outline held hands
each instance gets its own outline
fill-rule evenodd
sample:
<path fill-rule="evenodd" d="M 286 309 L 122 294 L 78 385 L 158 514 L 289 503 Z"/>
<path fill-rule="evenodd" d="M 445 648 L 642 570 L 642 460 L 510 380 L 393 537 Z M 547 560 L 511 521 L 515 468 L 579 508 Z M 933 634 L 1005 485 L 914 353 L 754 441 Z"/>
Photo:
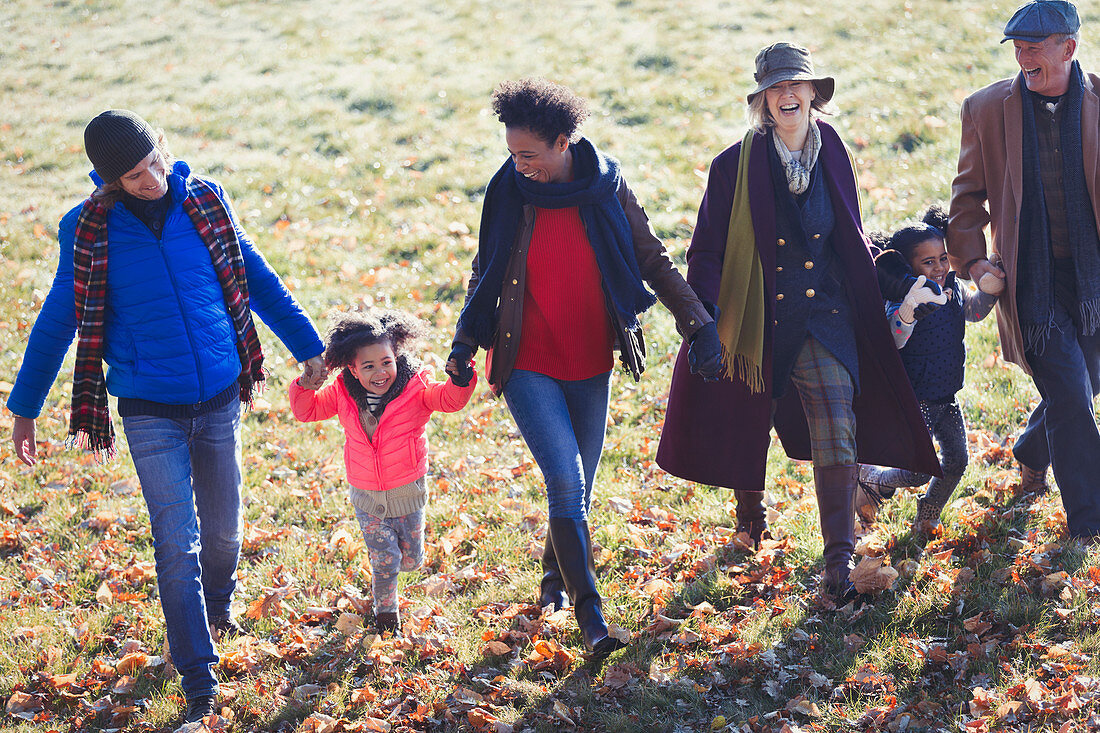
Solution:
<path fill-rule="evenodd" d="M 468 387 L 474 375 L 473 360 L 474 350 L 466 344 L 456 342 L 453 346 L 445 366 L 445 370 L 454 385 L 461 388 Z"/>
<path fill-rule="evenodd" d="M 995 264 L 986 259 L 979 259 L 971 264 L 968 273 L 972 281 L 976 283 L 979 289 L 986 294 L 997 296 L 1003 293 L 1005 286 L 1005 273 Z"/>
<path fill-rule="evenodd" d="M 35 419 L 15 415 L 13 420 L 12 439 L 16 457 L 28 466 L 33 466 L 36 462 L 36 445 L 35 436 L 36 430 Z"/>
<path fill-rule="evenodd" d="M 928 315 L 938 307 L 947 303 L 947 294 L 941 291 L 938 285 L 922 275 L 916 278 L 902 302 L 897 314 L 904 323 L 911 323 Z"/>
<path fill-rule="evenodd" d="M 706 381 L 717 381 L 722 372 L 721 345 L 717 332 L 716 323 L 712 321 L 698 329 L 689 339 L 688 362 L 691 373 L 699 375 Z"/>
<path fill-rule="evenodd" d="M 299 386 L 309 390 L 316 390 L 323 386 L 328 376 L 328 371 L 321 354 L 310 359 L 303 363 L 303 373 L 298 379 Z"/>

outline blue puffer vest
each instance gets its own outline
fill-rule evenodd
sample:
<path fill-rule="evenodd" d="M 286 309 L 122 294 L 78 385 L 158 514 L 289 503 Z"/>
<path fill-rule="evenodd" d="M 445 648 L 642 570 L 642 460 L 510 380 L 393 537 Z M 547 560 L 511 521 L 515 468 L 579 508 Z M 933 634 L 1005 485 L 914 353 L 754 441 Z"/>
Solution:
<path fill-rule="evenodd" d="M 176 405 L 198 403 L 214 397 L 236 381 L 241 369 L 234 330 L 208 251 L 182 205 L 191 169 L 178 160 L 168 178 L 171 201 L 160 240 L 120 202 L 108 214 L 108 259 L 105 352 L 107 389 L 113 395 Z M 59 226 L 60 259 L 51 290 L 36 321 L 8 406 L 17 415 L 36 418 L 76 332 L 72 262 L 75 227 L 81 206 L 67 212 Z M 324 349 L 314 326 L 239 225 L 229 206 L 246 265 L 251 307 L 300 361 L 319 355 Z M 228 200 L 220 186 L 213 183 L 224 202 Z"/>
<path fill-rule="evenodd" d="M 769 133 L 767 148 L 772 168 L 777 218 L 775 332 L 773 347 L 773 396 L 777 398 L 785 393 L 791 370 L 807 336 L 811 335 L 845 366 L 858 390 L 858 357 L 850 309 L 831 244 L 835 220 L 830 193 L 819 166 L 815 166 L 806 192 L 796 197 L 790 193 L 783 170 Z"/>
<path fill-rule="evenodd" d="M 963 386 L 965 359 L 965 323 L 962 298 L 953 271 L 945 281 L 945 289 L 952 289 L 953 295 L 948 302 L 917 322 L 912 333 L 905 346 L 899 350 L 905 368 L 918 399 L 922 401 L 940 402 L 952 399 Z"/>

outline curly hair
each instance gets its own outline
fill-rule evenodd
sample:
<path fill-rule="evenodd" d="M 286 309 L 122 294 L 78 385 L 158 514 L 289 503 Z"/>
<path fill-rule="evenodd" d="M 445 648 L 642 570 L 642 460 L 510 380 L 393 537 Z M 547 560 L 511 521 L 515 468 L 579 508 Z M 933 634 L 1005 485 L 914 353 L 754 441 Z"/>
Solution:
<path fill-rule="evenodd" d="M 885 250 L 890 248 L 890 234 L 880 230 L 873 230 L 875 231 L 864 232 L 870 242 L 880 250 Z"/>
<path fill-rule="evenodd" d="M 494 91 L 491 98 L 492 108 L 498 119 L 508 128 L 528 129 L 547 144 L 553 144 L 563 133 L 570 142 L 574 142 L 578 127 L 589 115 L 587 103 L 568 88 L 538 77 L 501 82 Z"/>
<path fill-rule="evenodd" d="M 889 248 L 896 250 L 909 260 L 916 245 L 926 241 L 931 238 L 935 238 L 946 241 L 947 213 L 941 205 L 935 204 L 929 207 L 921 222 L 912 222 L 895 231 L 890 237 Z"/>
<path fill-rule="evenodd" d="M 411 344 L 426 334 L 427 330 L 425 324 L 414 316 L 395 310 L 372 309 L 366 311 L 345 313 L 338 316 L 328 334 L 324 356 L 326 366 L 330 369 L 346 368 L 354 362 L 357 353 L 362 347 L 385 342 L 389 344 L 396 356 L 401 356 Z"/>

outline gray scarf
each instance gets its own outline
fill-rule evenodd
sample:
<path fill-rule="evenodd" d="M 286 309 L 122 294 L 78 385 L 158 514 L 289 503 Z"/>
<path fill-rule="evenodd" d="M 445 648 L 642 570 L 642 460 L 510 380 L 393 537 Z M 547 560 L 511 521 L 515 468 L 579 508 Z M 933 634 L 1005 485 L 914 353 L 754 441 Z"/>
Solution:
<path fill-rule="evenodd" d="M 809 129 L 804 147 L 796 159 L 777 133 L 773 137 L 774 145 L 784 169 L 789 189 L 792 194 L 799 195 L 805 192 L 809 185 L 812 170 L 817 161 L 821 146 L 821 136 L 816 121 L 810 120 Z"/>

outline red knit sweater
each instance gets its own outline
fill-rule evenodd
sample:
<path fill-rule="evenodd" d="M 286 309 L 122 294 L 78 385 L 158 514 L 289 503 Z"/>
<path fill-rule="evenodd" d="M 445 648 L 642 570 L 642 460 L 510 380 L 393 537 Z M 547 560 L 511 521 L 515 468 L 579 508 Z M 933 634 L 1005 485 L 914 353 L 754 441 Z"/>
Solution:
<path fill-rule="evenodd" d="M 610 371 L 614 363 L 613 350 L 614 338 L 597 263 L 577 207 L 559 209 L 538 209 L 528 255 L 520 344 L 515 368 L 533 371 L 558 379 L 575 380 L 585 379 Z"/>

